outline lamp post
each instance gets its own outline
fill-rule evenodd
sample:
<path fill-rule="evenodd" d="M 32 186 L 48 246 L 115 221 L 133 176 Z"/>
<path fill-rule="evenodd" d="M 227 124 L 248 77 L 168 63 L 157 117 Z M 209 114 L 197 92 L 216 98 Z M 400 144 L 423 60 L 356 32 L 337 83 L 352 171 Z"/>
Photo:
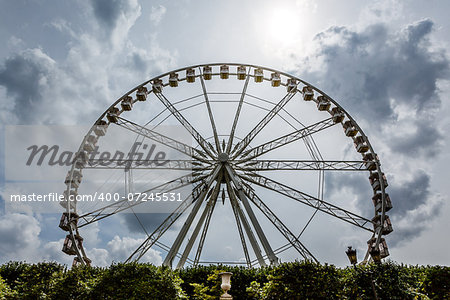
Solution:
<path fill-rule="evenodd" d="M 378 264 L 379 262 L 380 264 L 381 260 L 380 250 L 375 248 L 376 247 L 372 247 L 369 253 L 370 253 L 371 256 L 374 262 Z"/>
<path fill-rule="evenodd" d="M 348 246 L 346 253 L 351 263 L 354 267 L 356 271 L 357 256 L 356 249 L 352 249 L 352 246 Z M 378 250 L 373 247 L 369 252 L 373 260 L 377 263 L 381 262 L 380 251 Z M 374 299 L 378 300 L 379 299 L 376 291 L 374 281 L 372 276 L 372 272 L 368 272 L 371 280 L 371 284 L 372 290 L 374 294 Z"/>
<path fill-rule="evenodd" d="M 356 249 L 352 249 L 352 246 L 348 246 L 348 248 L 346 252 L 347 255 L 349 259 L 351 264 L 354 266 L 355 266 L 357 262 L 357 258 Z"/>
<path fill-rule="evenodd" d="M 230 279 L 232 274 L 231 272 L 223 272 L 218 274 L 221 275 L 222 282 L 221 287 L 224 292 L 220 297 L 220 299 L 233 299 L 233 297 L 227 293 L 230 289 L 231 287 Z"/>

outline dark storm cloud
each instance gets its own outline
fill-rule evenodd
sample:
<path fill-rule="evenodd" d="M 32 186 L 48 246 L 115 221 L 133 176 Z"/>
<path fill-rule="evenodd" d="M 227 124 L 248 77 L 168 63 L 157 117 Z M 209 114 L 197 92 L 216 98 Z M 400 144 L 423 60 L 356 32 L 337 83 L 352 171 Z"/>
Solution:
<path fill-rule="evenodd" d="M 439 206 L 431 201 L 432 194 L 430 191 L 430 176 L 422 170 L 416 170 L 410 180 L 401 183 L 388 176 L 388 181 L 389 185 L 386 190 L 392 200 L 393 208 L 387 213 L 391 218 L 395 231 L 388 236 L 389 246 L 394 246 L 415 236 L 419 235 L 424 230 L 428 228 L 428 223 L 440 214 Z M 339 198 L 344 190 L 351 191 L 353 195 L 358 195 L 358 201 L 356 205 L 362 216 L 368 217 L 373 215 L 374 211 L 371 199 L 372 193 L 369 184 L 364 177 L 351 174 L 345 176 L 335 173 L 327 174 L 326 181 L 326 201 L 337 203 L 332 198 Z M 427 205 L 427 209 L 423 208 Z"/>
<path fill-rule="evenodd" d="M 316 78 L 325 89 L 348 109 L 374 121 L 384 121 L 395 117 L 395 113 L 391 104 L 391 98 L 396 104 L 400 103 L 409 105 L 411 109 L 420 112 L 432 108 L 439 107 L 440 101 L 436 84 L 438 80 L 448 78 L 449 72 L 449 63 L 445 52 L 433 50 L 428 39 L 433 27 L 433 22 L 427 19 L 408 26 L 400 32 L 392 32 L 385 24 L 376 24 L 369 26 L 361 31 L 353 31 L 345 27 L 333 27 L 317 35 L 315 39 L 319 47 L 317 54 L 308 58 L 306 62 L 310 64 L 317 60 L 322 61 L 324 68 L 320 74 L 310 72 L 309 77 Z"/>
<path fill-rule="evenodd" d="M 411 180 L 401 184 L 396 184 L 388 187 L 388 191 L 390 196 L 394 201 L 395 207 L 390 214 L 395 215 L 400 217 L 405 216 L 408 211 L 412 211 L 428 201 L 430 194 L 429 187 L 430 189 L 430 176 L 422 170 L 417 170 L 413 176 Z"/>
<path fill-rule="evenodd" d="M 449 80 L 449 60 L 445 51 L 433 47 L 429 39 L 433 29 L 433 21 L 426 19 L 405 27 L 403 30 L 395 32 L 385 24 L 374 24 L 360 30 L 352 30 L 346 27 L 333 27 L 317 35 L 315 41 L 318 47 L 315 55 L 308 57 L 305 62 L 307 67 L 321 66 L 320 70 L 307 73 L 308 80 L 315 83 L 336 100 L 357 119 L 367 121 L 368 130 L 386 143 L 387 147 L 402 159 L 410 161 L 411 172 L 416 172 L 407 180 L 402 182 L 387 174 L 389 185 L 386 191 L 390 194 L 394 208 L 388 213 L 393 221 L 395 231 L 389 237 L 390 244 L 394 245 L 422 232 L 439 213 L 438 205 L 433 194 L 430 190 L 430 176 L 424 171 L 415 169 L 411 159 L 419 158 L 425 160 L 437 155 L 442 145 L 442 135 L 437 127 L 436 112 L 441 106 L 437 84 L 439 80 Z M 349 189 L 360 198 L 356 204 L 363 215 L 373 214 L 373 207 L 367 207 L 364 179 L 327 176 L 329 197 L 336 196 L 345 189 Z M 410 119 L 399 119 L 395 109 L 409 109 Z M 394 174 L 399 177 L 404 174 Z M 387 132 L 391 134 L 382 136 Z"/>
<path fill-rule="evenodd" d="M 397 134 L 390 138 L 390 146 L 391 150 L 401 153 L 406 154 L 407 156 L 416 158 L 420 156 L 427 157 L 435 157 L 440 151 L 442 142 L 444 137 L 442 135 L 433 125 L 432 121 L 427 120 L 419 121 L 415 124 L 416 129 L 399 136 Z"/>
<path fill-rule="evenodd" d="M 127 213 L 123 214 L 123 218 L 127 227 L 129 231 L 139 233 L 143 233 L 144 231 L 141 225 L 142 224 L 149 235 L 169 216 L 165 213 L 136 213 L 136 215 L 131 213 Z"/>
<path fill-rule="evenodd" d="M 50 77 L 52 61 L 47 57 L 38 49 L 30 49 L 6 59 L 0 69 L 0 84 L 6 88 L 7 95 L 16 100 L 10 104 L 14 107 L 13 110 L 21 123 L 26 123 L 37 118 L 32 114 L 42 101 L 42 91 L 45 87 Z"/>
<path fill-rule="evenodd" d="M 124 8 L 126 1 L 116 0 L 92 0 L 91 2 L 96 18 L 104 25 L 110 28 L 114 28 L 116 26 L 117 20 L 120 15 L 121 10 Z"/>

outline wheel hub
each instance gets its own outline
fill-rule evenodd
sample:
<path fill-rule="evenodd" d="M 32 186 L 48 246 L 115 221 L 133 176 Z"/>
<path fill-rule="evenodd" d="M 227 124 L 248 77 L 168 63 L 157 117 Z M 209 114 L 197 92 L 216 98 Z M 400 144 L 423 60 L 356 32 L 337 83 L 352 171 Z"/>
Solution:
<path fill-rule="evenodd" d="M 221 153 L 218 155 L 218 159 L 221 163 L 225 163 L 228 162 L 229 158 L 229 157 L 227 153 Z"/>

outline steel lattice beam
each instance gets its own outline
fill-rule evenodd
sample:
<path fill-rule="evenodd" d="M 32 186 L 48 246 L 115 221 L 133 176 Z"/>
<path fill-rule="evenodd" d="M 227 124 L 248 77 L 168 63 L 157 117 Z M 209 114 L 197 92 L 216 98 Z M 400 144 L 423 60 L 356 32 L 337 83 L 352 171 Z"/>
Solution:
<path fill-rule="evenodd" d="M 204 189 L 199 196 L 193 208 L 187 218 L 172 246 L 163 263 L 163 265 L 171 267 L 173 260 L 181 245 L 199 209 L 206 195 L 208 190 L 210 189 L 212 184 L 217 177 L 220 170 L 220 166 L 217 166 L 207 179 L 206 189 Z"/>
<path fill-rule="evenodd" d="M 106 206 L 84 214 L 79 217 L 78 228 L 82 227 L 110 216 L 140 204 L 145 203 L 147 199 L 142 198 L 142 197 L 132 201 L 129 201 L 127 195 L 126 198 L 116 201 L 111 204 Z M 193 179 L 192 174 L 188 174 L 154 187 L 142 192 L 142 193 L 146 193 L 150 192 L 154 193 L 161 192 L 169 192 L 191 184 L 197 181 L 201 180 L 201 178 Z"/>
<path fill-rule="evenodd" d="M 256 194 L 252 188 L 249 185 L 244 183 L 244 192 L 249 199 L 255 204 L 272 223 L 279 231 L 303 257 L 304 259 L 313 261 L 318 262 L 318 261 L 312 254 L 284 224 L 270 209 Z"/>
<path fill-rule="evenodd" d="M 264 176 L 256 174 L 252 174 L 255 176 L 251 177 L 240 175 L 240 177 L 246 181 L 260 186 L 276 192 L 302 203 L 345 221 L 356 226 L 372 232 L 374 231 L 372 221 L 363 217 L 322 200 L 292 188 L 286 185 L 282 184 Z"/>
<path fill-rule="evenodd" d="M 296 93 L 287 93 L 280 101 L 277 105 L 273 107 L 271 111 L 247 134 L 246 137 L 237 144 L 233 150 L 233 160 L 244 151 L 249 144 L 256 136 L 278 113 L 290 100 Z"/>
<path fill-rule="evenodd" d="M 248 85 L 250 77 L 249 74 L 247 74 L 243 89 L 241 95 L 237 109 L 235 115 L 233 123 L 228 142 L 226 152 L 228 154 L 230 154 L 231 149 L 235 133 L 241 110 Z M 250 73 L 250 68 L 249 71 Z"/>
<path fill-rule="evenodd" d="M 298 130 L 255 147 L 248 150 L 242 154 L 238 162 L 244 162 L 255 158 L 261 155 L 278 148 L 308 136 L 335 125 L 332 119 L 333 118 L 329 118 Z"/>
<path fill-rule="evenodd" d="M 147 138 L 169 147 L 196 159 L 202 161 L 207 157 L 205 153 L 186 144 L 161 134 L 148 128 L 142 126 L 121 117 L 118 117 L 117 125 L 122 127 Z M 200 156 L 196 155 L 199 154 Z"/>
<path fill-rule="evenodd" d="M 84 168 L 87 169 L 129 169 L 127 168 L 136 169 L 165 169 L 186 170 L 201 171 L 210 169 L 214 161 L 210 161 L 204 164 L 191 160 L 166 160 L 162 163 L 156 163 L 152 161 L 148 162 L 147 160 L 132 160 L 134 159 L 126 160 L 109 160 L 105 161 L 100 159 L 89 159 L 88 162 Z"/>
<path fill-rule="evenodd" d="M 315 170 L 338 171 L 368 171 L 365 165 L 366 161 L 327 161 L 321 160 L 317 161 L 313 160 L 251 160 L 245 162 L 242 166 L 239 164 L 234 168 L 244 171 L 262 171 L 285 170 Z"/>
<path fill-rule="evenodd" d="M 202 148 L 210 157 L 214 157 L 215 151 L 212 145 L 207 142 L 202 136 L 185 118 L 175 107 L 162 93 L 154 93 L 158 98 L 166 107 L 178 120 L 192 136 Z"/>
<path fill-rule="evenodd" d="M 278 265 L 279 261 L 274 253 L 272 248 L 270 245 L 249 203 L 246 195 L 245 195 L 241 181 L 235 174 L 231 167 L 227 163 L 225 166 L 227 173 L 237 190 L 239 199 L 240 199 L 249 217 L 265 251 L 272 265 Z"/>

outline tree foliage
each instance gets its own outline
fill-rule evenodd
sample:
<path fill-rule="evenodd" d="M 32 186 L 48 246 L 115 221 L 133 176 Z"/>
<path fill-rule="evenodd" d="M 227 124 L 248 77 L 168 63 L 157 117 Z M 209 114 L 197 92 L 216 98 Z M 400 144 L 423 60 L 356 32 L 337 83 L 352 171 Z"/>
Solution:
<path fill-rule="evenodd" d="M 344 268 L 338 268 L 332 265 L 303 262 L 284 263 L 277 267 L 251 268 L 224 266 L 202 266 L 177 270 L 140 263 L 114 264 L 107 268 L 91 267 L 77 267 L 70 269 L 53 262 L 46 262 L 35 264 L 29 264 L 21 262 L 10 262 L 0 266 L 0 300 L 7 299 L 187 299 L 217 299 L 222 292 L 220 288 L 221 281 L 219 273 L 225 271 L 232 272 L 230 293 L 235 299 L 374 299 L 376 294 L 379 299 L 450 299 L 450 267 L 438 266 L 405 266 L 391 262 Z"/>

